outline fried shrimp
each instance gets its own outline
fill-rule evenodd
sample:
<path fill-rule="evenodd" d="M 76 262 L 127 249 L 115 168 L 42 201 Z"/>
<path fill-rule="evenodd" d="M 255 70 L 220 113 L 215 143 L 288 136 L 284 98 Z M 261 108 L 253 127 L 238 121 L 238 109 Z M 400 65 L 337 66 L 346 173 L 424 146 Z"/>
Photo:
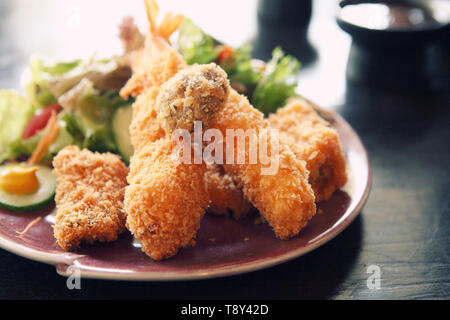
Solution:
<path fill-rule="evenodd" d="M 66 250 L 75 250 L 83 243 L 91 244 L 97 241 L 102 242 L 108 242 L 116 240 L 119 234 L 125 230 L 126 215 L 123 209 L 124 192 L 128 170 L 117 155 L 93 153 L 87 150 L 80 151 L 79 147 L 69 146 L 62 150 L 53 160 L 54 172 L 57 177 L 58 183 L 56 194 L 57 214 L 54 229 L 54 235 L 60 247 Z"/>
<path fill-rule="evenodd" d="M 162 86 L 155 107 L 162 121 L 162 127 L 166 129 L 165 134 L 161 139 L 138 148 L 132 158 L 125 198 L 125 209 L 128 214 L 127 227 L 142 244 L 142 250 L 153 259 L 158 260 L 168 258 L 176 254 L 179 249 L 195 244 L 195 238 L 205 211 L 210 202 L 203 178 L 206 170 L 205 164 L 193 164 L 191 152 L 190 163 L 185 163 L 180 160 L 187 155 L 181 153 L 175 146 L 177 142 L 172 135 L 175 130 L 189 127 L 196 118 L 206 114 L 213 119 L 212 115 L 220 111 L 227 97 L 229 84 L 224 71 L 213 64 L 211 65 L 190 67 L 180 72 Z M 193 114 L 184 112 L 183 109 L 196 110 Z"/>
<path fill-rule="evenodd" d="M 347 183 L 346 162 L 342 146 L 337 131 L 331 127 L 329 123 L 320 117 L 309 102 L 300 98 L 296 98 L 290 100 L 284 108 L 279 109 L 277 113 L 270 116 L 269 121 L 271 126 L 280 130 L 280 136 L 283 142 L 289 145 L 298 158 L 306 162 L 306 167 L 310 173 L 309 181 L 314 191 L 317 202 L 328 200 L 336 190 L 340 189 Z"/>
<path fill-rule="evenodd" d="M 158 14 L 158 7 L 155 1 L 151 0 L 145 0 L 145 3 L 150 24 L 149 33 L 146 38 L 144 48 L 138 50 L 138 54 L 134 56 L 133 69 L 133 74 L 131 78 L 120 93 L 123 98 L 128 98 L 130 95 L 136 97 L 136 101 L 133 106 L 133 119 L 130 127 L 131 141 L 135 149 L 139 148 L 164 137 L 165 133 L 160 123 L 157 119 L 157 111 L 154 107 L 156 104 L 156 99 L 162 85 L 176 74 L 180 70 L 187 68 L 187 64 L 179 53 L 168 43 L 168 39 L 173 32 L 177 29 L 183 20 L 183 16 L 179 15 L 174 16 L 170 14 L 166 15 L 159 27 L 157 26 L 156 21 Z"/>
<path fill-rule="evenodd" d="M 125 191 L 125 210 L 127 214 L 127 227 L 142 244 L 142 250 L 153 259 L 160 260 L 175 255 L 180 248 L 194 244 L 194 240 L 204 209 L 209 203 L 203 183 L 194 183 L 204 174 L 200 166 L 185 166 L 180 164 L 173 152 L 173 143 L 171 137 L 167 135 L 157 117 L 156 101 L 162 85 L 187 65 L 179 53 L 170 46 L 167 39 L 169 33 L 160 34 L 156 21 L 158 14 L 158 6 L 154 0 L 144 0 L 150 25 L 144 48 L 139 52 L 139 61 L 134 62 L 133 75 L 121 92 L 122 97 L 135 96 L 137 101 L 133 104 L 133 115 L 130 129 L 131 141 L 136 152 L 130 161 L 130 172 L 127 179 L 129 184 Z M 166 16 L 164 24 L 176 27 L 181 21 L 180 16 Z M 185 182 L 192 178 L 191 184 Z"/>

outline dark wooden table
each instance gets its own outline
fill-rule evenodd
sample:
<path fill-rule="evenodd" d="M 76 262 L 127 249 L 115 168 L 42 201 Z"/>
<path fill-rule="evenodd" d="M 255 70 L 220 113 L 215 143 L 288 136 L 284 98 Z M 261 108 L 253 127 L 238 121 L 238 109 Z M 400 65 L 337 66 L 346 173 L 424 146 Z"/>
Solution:
<path fill-rule="evenodd" d="M 165 283 L 82 280 L 82 289 L 70 291 L 66 286 L 66 279 L 57 275 L 53 267 L 22 258 L 0 249 L 0 299 L 253 299 L 450 299 L 450 91 L 428 92 L 409 90 L 377 89 L 345 82 L 345 68 L 351 40 L 340 31 L 333 19 L 333 3 L 316 0 L 310 35 L 315 52 L 302 72 L 301 92 L 324 106 L 335 109 L 356 129 L 368 149 L 373 169 L 373 187 L 369 200 L 358 218 L 337 238 L 320 248 L 304 256 L 279 266 L 248 274 L 221 279 L 187 282 L 169 282 Z M 65 24 L 59 14 L 67 14 L 66 8 L 60 4 L 56 11 L 51 8 L 62 1 L 46 0 L 32 6 L 30 1 L 2 0 L 0 6 L 0 87 L 19 88 L 19 76 L 32 52 L 43 52 L 49 54 L 74 53 L 69 49 L 79 47 L 79 43 L 69 44 L 56 23 Z M 256 1 L 250 1 L 241 15 L 250 17 L 244 22 L 236 18 L 237 28 L 253 25 Z M 204 24 L 208 24 L 208 8 L 213 5 L 195 2 L 193 6 L 206 11 L 190 9 Z M 374 265 L 381 274 L 380 288 L 370 288 L 367 283 Z M 88 44 L 98 42 L 98 31 L 95 27 L 91 34 L 83 34 Z M 234 34 L 215 28 L 222 38 L 232 39 Z M 117 3 L 115 18 L 125 14 Z M 227 21 L 226 17 L 217 17 L 217 24 Z M 251 28 L 244 35 L 250 37 L 255 34 Z M 143 15 L 137 8 L 129 13 Z M 239 3 L 232 2 L 232 6 L 237 7 Z M 93 26 L 99 21 L 91 21 Z"/>

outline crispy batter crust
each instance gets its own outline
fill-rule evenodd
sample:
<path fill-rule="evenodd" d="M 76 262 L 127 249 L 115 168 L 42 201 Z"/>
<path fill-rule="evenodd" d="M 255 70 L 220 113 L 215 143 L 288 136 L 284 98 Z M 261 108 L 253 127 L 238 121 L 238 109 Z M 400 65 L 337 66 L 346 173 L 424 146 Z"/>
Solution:
<path fill-rule="evenodd" d="M 277 113 L 269 117 L 269 121 L 271 126 L 280 130 L 280 135 L 284 143 L 288 145 L 298 158 L 306 161 L 306 167 L 310 173 L 309 181 L 314 191 L 317 202 L 328 200 L 336 190 L 340 189 L 347 183 L 346 164 L 345 156 L 342 147 L 337 131 L 331 127 L 329 123 L 319 116 L 312 106 L 306 100 L 299 98 L 295 98 L 290 100 L 285 108 L 279 109 Z"/>
<path fill-rule="evenodd" d="M 110 154 L 97 154 L 86 150 L 80 151 L 76 146 L 69 146 L 62 150 L 53 160 L 54 172 L 57 177 L 58 183 L 56 194 L 57 214 L 54 229 L 54 235 L 59 245 L 66 250 L 75 250 L 83 243 L 91 244 L 97 241 L 108 242 L 116 240 L 119 234 L 125 230 L 126 215 L 123 209 L 124 192 L 128 170 L 118 156 Z"/>

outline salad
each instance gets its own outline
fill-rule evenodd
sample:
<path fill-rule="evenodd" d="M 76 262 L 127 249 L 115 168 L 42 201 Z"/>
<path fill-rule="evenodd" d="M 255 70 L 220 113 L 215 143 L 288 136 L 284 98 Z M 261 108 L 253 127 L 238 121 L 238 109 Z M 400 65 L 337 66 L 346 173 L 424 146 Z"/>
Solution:
<path fill-rule="evenodd" d="M 0 165 L 0 206 L 15 211 L 31 211 L 42 207 L 51 201 L 55 195 L 56 180 L 51 172 L 51 161 L 65 146 L 74 145 L 94 151 L 120 154 L 126 164 L 134 152 L 130 141 L 129 128 L 131 121 L 133 99 L 125 100 L 118 93 L 131 76 L 131 68 L 124 56 L 106 59 L 91 59 L 53 63 L 39 57 L 32 57 L 29 68 L 29 79 L 23 89 L 24 95 L 8 90 L 0 90 Z M 181 26 L 176 40 L 176 47 L 189 64 L 206 64 L 214 62 L 221 66 L 228 74 L 232 87 L 249 98 L 251 103 L 267 115 L 285 104 L 288 98 L 294 96 L 300 64 L 294 57 L 286 56 L 280 48 L 274 49 L 272 59 L 266 63 L 252 58 L 250 45 L 233 48 L 218 41 L 195 25 L 190 19 L 186 19 Z M 131 28 L 127 37 L 133 41 L 124 42 L 125 51 L 136 48 L 143 43 L 142 36 L 137 28 Z"/>

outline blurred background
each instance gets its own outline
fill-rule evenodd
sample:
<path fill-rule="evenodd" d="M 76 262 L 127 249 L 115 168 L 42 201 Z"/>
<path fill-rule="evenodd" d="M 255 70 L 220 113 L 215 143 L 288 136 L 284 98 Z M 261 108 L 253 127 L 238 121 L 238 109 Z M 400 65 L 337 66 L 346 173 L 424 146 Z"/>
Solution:
<path fill-rule="evenodd" d="M 28 0 L 6 1 L 1 0 L 0 5 L 0 37 L 8 39 L 0 44 L 0 72 L 7 72 L 10 78 L 1 77 L 0 88 L 20 87 L 20 76 L 27 65 L 30 55 L 39 54 L 67 60 L 90 56 L 94 52 L 103 57 L 121 53 L 121 44 L 118 38 L 118 27 L 124 16 L 133 16 L 143 31 L 148 26 L 142 0 L 130 0 L 125 3 L 119 0 L 67 0 L 63 1 L 53 0 L 32 1 Z M 258 43 L 258 24 L 259 20 L 282 19 L 283 11 L 275 11 L 289 3 L 300 3 L 295 12 L 300 13 L 303 23 L 298 20 L 301 30 L 308 31 L 309 17 L 302 14 L 311 7 L 311 1 L 283 1 L 231 0 L 226 2 L 198 0 L 167 0 L 159 2 L 161 13 L 171 11 L 184 14 L 217 39 L 233 46 L 238 46 L 246 42 L 251 42 L 255 49 L 254 56 L 267 59 L 275 45 L 280 43 L 280 36 L 287 38 L 289 43 L 303 45 L 303 35 L 292 29 L 274 31 L 275 42 Z M 308 33 L 311 45 L 300 52 L 293 52 L 304 65 L 299 90 L 307 96 L 325 106 L 342 102 L 345 86 L 344 79 L 346 64 L 351 42 L 350 37 L 338 28 L 335 19 L 337 2 L 328 0 L 315 0 L 313 8 L 315 17 L 312 21 Z M 314 72 L 309 71 L 316 54 L 313 50 L 318 50 L 319 61 L 315 61 Z M 269 21 L 269 31 L 275 24 Z M 326 86 L 327 90 L 326 96 L 322 91 Z M 258 19 L 258 12 L 264 18 Z M 263 30 L 263 40 L 267 30 Z"/>
<path fill-rule="evenodd" d="M 386 13 L 386 8 L 369 7 L 362 10 L 347 10 L 362 1 L 303 0 L 299 1 L 285 0 L 272 1 L 268 0 L 231 0 L 226 2 L 198 0 L 160 0 L 161 13 L 172 11 L 184 14 L 218 40 L 236 47 L 244 43 L 252 43 L 254 50 L 254 56 L 266 60 L 275 46 L 280 44 L 287 53 L 295 55 L 303 64 L 298 91 L 326 108 L 344 103 L 346 76 L 351 80 L 379 84 L 385 83 L 387 87 L 417 87 L 449 90 L 450 74 L 449 44 L 450 33 L 442 34 L 437 42 L 446 43 L 445 49 L 411 50 L 408 45 L 392 49 L 381 45 L 379 39 L 385 37 L 379 30 L 366 33 L 363 27 L 378 29 L 381 24 L 395 17 L 398 24 L 409 22 L 419 24 L 428 14 L 416 9 L 423 5 L 440 3 L 435 12 L 445 22 L 450 20 L 449 0 L 393 0 L 387 2 L 397 6 L 395 10 Z M 143 31 L 147 26 L 145 10 L 141 0 L 130 0 L 125 3 L 119 0 L 46 0 L 34 1 L 26 0 L 4 1 L 0 1 L 0 36 L 5 40 L 0 45 L 0 71 L 8 73 L 8 78 L 2 77 L 0 87 L 19 87 L 19 78 L 31 54 L 38 54 L 66 60 L 90 56 L 94 51 L 101 57 L 108 57 L 121 52 L 121 45 L 118 39 L 118 27 L 124 16 L 133 16 Z M 368 50 L 359 45 L 352 45 L 352 38 L 375 44 Z M 413 4 L 412 10 L 400 12 L 397 3 Z M 410 35 L 410 42 L 422 43 L 419 33 Z M 347 32 L 338 27 L 336 16 L 341 17 L 340 24 Z M 416 74 L 421 79 L 410 81 Z M 360 27 L 351 26 L 346 19 L 355 24 Z M 377 73 L 374 80 L 371 73 Z M 429 38 L 429 33 L 421 37 Z"/>

